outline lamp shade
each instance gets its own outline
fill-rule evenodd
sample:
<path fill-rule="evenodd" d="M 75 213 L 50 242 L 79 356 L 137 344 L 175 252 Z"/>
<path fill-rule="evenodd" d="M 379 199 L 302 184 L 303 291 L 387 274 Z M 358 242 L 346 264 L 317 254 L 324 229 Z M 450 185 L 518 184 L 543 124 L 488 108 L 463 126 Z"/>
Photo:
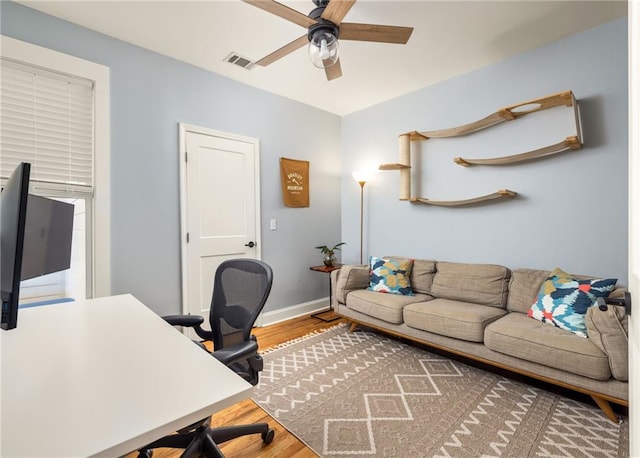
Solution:
<path fill-rule="evenodd" d="M 352 175 L 355 181 L 359 183 L 365 183 L 371 180 L 372 176 L 373 176 L 373 172 L 369 170 L 361 170 L 359 171 L 353 171 Z"/>
<path fill-rule="evenodd" d="M 308 49 L 310 58 L 315 67 L 322 68 L 329 67 L 333 65 L 337 62 L 339 55 L 338 41 L 335 35 L 330 32 L 330 31 L 318 30 L 313 35 L 309 41 Z"/>

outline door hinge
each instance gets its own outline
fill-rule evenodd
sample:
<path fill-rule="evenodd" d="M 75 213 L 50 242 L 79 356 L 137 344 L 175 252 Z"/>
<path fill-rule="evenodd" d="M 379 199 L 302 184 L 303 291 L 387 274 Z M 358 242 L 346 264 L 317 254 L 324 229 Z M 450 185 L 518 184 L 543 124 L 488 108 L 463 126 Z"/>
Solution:
<path fill-rule="evenodd" d="M 190 239 L 189 233 L 187 231 L 186 236 L 186 243 L 189 243 Z"/>
<path fill-rule="evenodd" d="M 185 162 L 188 162 L 188 153 L 189 152 L 185 151 Z"/>

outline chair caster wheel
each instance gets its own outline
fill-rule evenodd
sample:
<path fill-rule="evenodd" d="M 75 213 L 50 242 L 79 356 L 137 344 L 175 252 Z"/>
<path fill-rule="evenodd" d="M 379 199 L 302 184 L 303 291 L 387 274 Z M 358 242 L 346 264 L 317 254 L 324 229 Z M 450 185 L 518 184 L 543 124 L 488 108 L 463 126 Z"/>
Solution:
<path fill-rule="evenodd" d="M 140 450 L 137 458 L 152 458 L 153 452 L 152 450 L 148 449 L 144 450 Z"/>
<path fill-rule="evenodd" d="M 275 434 L 274 430 L 273 429 L 269 429 L 266 433 L 262 433 L 261 436 L 264 443 L 270 444 L 274 440 Z"/>

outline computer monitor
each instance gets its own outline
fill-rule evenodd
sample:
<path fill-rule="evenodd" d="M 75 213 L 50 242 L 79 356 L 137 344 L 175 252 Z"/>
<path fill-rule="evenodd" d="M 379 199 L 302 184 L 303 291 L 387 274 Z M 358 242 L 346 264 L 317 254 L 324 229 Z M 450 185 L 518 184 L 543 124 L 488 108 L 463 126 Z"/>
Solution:
<path fill-rule="evenodd" d="M 25 229 L 30 168 L 30 163 L 21 163 L 12 173 L 0 195 L 0 237 L 1 267 L 0 276 L 2 308 L 1 315 L 1 328 L 6 330 L 15 328 L 17 324 L 18 307 Z"/>
<path fill-rule="evenodd" d="M 34 195 L 28 194 L 30 167 L 29 163 L 21 163 L 12 174 L 1 194 L 1 244 L 2 322 L 2 329 L 11 329 L 16 328 L 19 299 L 20 281 L 68 269 L 70 265 L 73 229 L 74 205 Z"/>
<path fill-rule="evenodd" d="M 23 256 L 21 275 L 21 281 L 60 271 L 70 268 L 70 256 L 72 244 L 74 205 L 51 199 L 29 194 L 27 202 L 27 213 L 26 217 Z"/>

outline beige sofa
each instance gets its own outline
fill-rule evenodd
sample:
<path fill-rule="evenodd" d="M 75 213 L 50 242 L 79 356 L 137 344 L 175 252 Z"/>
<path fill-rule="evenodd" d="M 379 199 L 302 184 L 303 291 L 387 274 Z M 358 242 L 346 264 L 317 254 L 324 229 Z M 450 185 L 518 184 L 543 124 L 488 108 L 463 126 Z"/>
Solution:
<path fill-rule="evenodd" d="M 352 331 L 359 324 L 412 340 L 484 363 L 590 395 L 607 416 L 614 421 L 619 421 L 609 402 L 628 406 L 627 321 L 623 306 L 589 307 L 586 317 L 588 339 L 528 317 L 527 313 L 549 272 L 540 270 L 522 269 L 511 270 L 503 266 L 484 264 L 467 264 L 426 260 L 414 260 L 410 278 L 415 297 L 369 291 L 369 271 L 367 266 L 346 265 L 332 273 L 332 304 L 337 314 L 352 322 Z M 618 286 L 609 297 L 620 297 L 624 290 Z"/>

